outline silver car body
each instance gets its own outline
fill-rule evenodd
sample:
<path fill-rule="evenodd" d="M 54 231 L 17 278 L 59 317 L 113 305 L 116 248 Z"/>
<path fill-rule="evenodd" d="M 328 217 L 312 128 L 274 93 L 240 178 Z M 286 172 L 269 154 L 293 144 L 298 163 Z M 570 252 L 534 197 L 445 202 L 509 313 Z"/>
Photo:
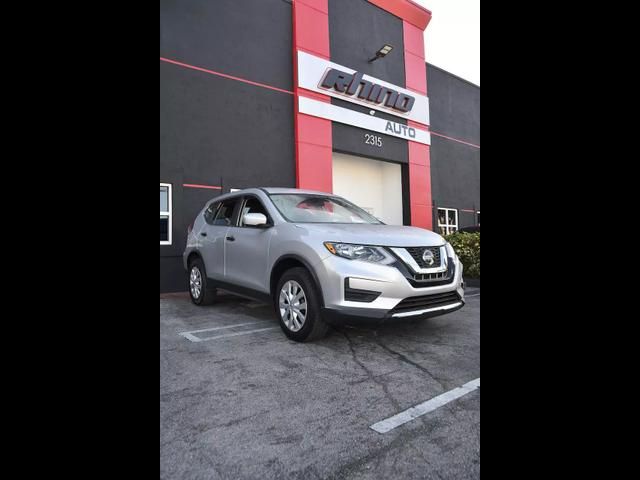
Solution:
<path fill-rule="evenodd" d="M 195 220 L 189 235 L 183 257 L 185 269 L 193 255 L 199 255 L 203 259 L 208 277 L 223 288 L 227 285 L 238 287 L 251 296 L 262 298 L 273 298 L 273 270 L 284 259 L 298 259 L 310 270 L 320 289 L 324 312 L 367 318 L 398 318 L 429 314 L 433 315 L 446 313 L 464 306 L 463 268 L 456 255 L 447 255 L 444 238 L 434 232 L 418 227 L 364 224 L 289 223 L 270 200 L 270 194 L 287 193 L 330 195 L 325 193 L 308 190 L 281 188 L 251 188 L 217 197 L 207 203 Z M 269 228 L 211 225 L 204 220 L 204 213 L 211 204 L 242 196 L 256 196 L 268 212 L 272 222 Z M 323 242 L 335 242 L 382 246 L 393 252 L 398 259 L 397 265 L 386 265 L 343 258 L 330 253 Z M 405 298 L 456 292 L 457 299 L 447 304 L 393 313 L 394 308 Z M 408 252 L 405 247 L 440 247 L 442 264 L 430 269 L 421 269 Z M 345 300 L 345 281 L 348 277 L 351 289 L 380 292 L 379 296 L 371 302 Z M 439 282 L 434 286 L 427 282 L 411 280 L 447 270 L 451 269 L 453 279 L 444 284 Z"/>

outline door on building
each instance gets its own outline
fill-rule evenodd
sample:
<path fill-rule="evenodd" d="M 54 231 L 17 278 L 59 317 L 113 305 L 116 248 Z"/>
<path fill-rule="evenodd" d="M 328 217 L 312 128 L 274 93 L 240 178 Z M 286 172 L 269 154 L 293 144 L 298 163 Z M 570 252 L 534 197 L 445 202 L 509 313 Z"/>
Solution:
<path fill-rule="evenodd" d="M 357 205 L 387 224 L 394 225 L 403 225 L 402 179 L 401 168 L 400 164 L 333 152 L 333 193 L 343 197 Z"/>

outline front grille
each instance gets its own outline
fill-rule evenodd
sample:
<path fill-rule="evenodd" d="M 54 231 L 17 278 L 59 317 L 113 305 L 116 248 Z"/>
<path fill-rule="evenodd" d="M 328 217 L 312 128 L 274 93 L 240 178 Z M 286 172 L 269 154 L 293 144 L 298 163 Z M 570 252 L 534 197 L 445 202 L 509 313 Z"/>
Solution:
<path fill-rule="evenodd" d="M 455 291 L 442 293 L 410 297 L 406 298 L 399 303 L 390 313 L 399 313 L 425 309 L 448 305 L 455 303 L 460 301 L 460 297 Z"/>
<path fill-rule="evenodd" d="M 443 280 L 447 278 L 448 274 L 449 273 L 445 271 L 445 272 L 434 273 L 424 274 L 414 274 L 414 279 L 417 281 L 434 281 Z"/>
<path fill-rule="evenodd" d="M 436 268 L 441 266 L 441 262 L 440 247 L 404 247 L 407 251 L 421 268 Z M 425 250 L 429 250 L 433 253 L 434 257 L 434 265 L 429 265 L 424 261 L 422 257 Z"/>

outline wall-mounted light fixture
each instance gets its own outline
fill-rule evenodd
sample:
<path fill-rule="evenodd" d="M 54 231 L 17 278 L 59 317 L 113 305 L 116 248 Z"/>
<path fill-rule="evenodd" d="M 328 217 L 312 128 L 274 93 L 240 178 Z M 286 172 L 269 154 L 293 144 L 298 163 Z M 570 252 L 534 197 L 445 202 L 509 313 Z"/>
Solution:
<path fill-rule="evenodd" d="M 376 52 L 375 57 L 372 58 L 367 62 L 370 63 L 380 58 L 384 57 L 389 53 L 390 53 L 393 48 L 394 47 L 388 44 L 386 44 Z"/>

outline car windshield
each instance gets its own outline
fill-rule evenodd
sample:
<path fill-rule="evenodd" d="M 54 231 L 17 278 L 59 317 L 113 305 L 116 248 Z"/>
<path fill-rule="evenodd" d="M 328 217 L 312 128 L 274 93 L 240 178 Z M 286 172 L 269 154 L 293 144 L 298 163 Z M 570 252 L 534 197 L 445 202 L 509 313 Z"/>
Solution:
<path fill-rule="evenodd" d="M 359 207 L 339 197 L 310 194 L 271 194 L 270 197 L 276 207 L 287 221 L 295 223 L 341 223 L 354 224 L 358 223 L 375 224 L 382 224 L 382 222 Z"/>

